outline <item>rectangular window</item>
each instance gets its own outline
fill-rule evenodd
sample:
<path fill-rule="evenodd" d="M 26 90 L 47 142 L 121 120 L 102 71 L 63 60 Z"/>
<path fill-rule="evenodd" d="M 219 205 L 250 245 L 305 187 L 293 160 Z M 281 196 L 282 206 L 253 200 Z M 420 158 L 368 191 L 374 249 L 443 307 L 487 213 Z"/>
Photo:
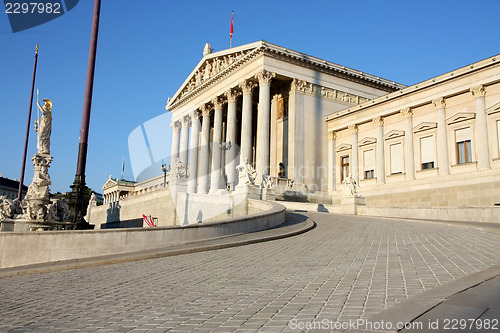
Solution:
<path fill-rule="evenodd" d="M 374 178 L 375 160 L 375 153 L 374 149 L 370 149 L 372 150 L 367 150 L 363 152 L 364 172 L 364 177 L 365 179 L 369 179 Z"/>
<path fill-rule="evenodd" d="M 398 174 L 403 173 L 403 150 L 402 143 L 396 143 L 398 144 L 394 144 L 390 145 L 390 156 L 391 166 L 390 164 L 391 170 L 391 174 Z"/>
<path fill-rule="evenodd" d="M 456 144 L 457 150 L 457 164 L 463 164 L 472 162 L 471 139 L 472 135 L 470 126 L 466 128 L 460 129 L 455 131 Z"/>
<path fill-rule="evenodd" d="M 341 157 L 341 182 L 345 180 L 349 175 L 349 156 L 345 156 Z"/>
<path fill-rule="evenodd" d="M 420 139 L 421 159 L 421 164 L 422 170 L 426 169 L 430 169 L 434 168 L 435 154 L 434 136 L 427 136 L 429 137 L 424 137 Z"/>

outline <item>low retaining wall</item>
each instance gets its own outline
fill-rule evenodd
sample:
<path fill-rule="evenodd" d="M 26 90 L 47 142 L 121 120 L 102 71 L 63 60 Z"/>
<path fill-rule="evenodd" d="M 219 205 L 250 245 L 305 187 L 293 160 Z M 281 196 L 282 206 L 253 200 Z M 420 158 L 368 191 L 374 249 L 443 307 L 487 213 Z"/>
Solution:
<path fill-rule="evenodd" d="M 261 212 L 241 217 L 214 222 L 203 223 L 185 226 L 172 226 L 153 228 L 143 228 L 100 230 L 31 232 L 27 233 L 11 232 L 0 233 L 0 268 L 10 267 L 63 260 L 84 258 L 162 248 L 170 246 L 240 234 L 265 230 L 279 225 L 285 221 L 285 207 L 277 203 L 249 200 L 248 204 L 253 209 L 261 210 Z"/>
<path fill-rule="evenodd" d="M 417 208 L 385 207 L 380 207 L 358 206 L 358 215 L 377 216 L 384 217 L 408 218 L 453 221 L 478 222 L 500 223 L 500 207 L 451 207 Z"/>

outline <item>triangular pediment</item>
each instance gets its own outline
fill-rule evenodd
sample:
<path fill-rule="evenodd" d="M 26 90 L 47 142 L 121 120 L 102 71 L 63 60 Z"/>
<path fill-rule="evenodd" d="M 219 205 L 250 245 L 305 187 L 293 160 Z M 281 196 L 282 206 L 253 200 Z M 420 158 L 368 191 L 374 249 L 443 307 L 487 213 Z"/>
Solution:
<path fill-rule="evenodd" d="M 167 103 L 166 109 L 168 110 L 180 100 L 201 88 L 220 79 L 223 75 L 233 70 L 240 65 L 253 53 L 261 47 L 262 41 L 216 52 L 210 53 L 205 55 L 198 64 L 171 99 Z"/>
<path fill-rule="evenodd" d="M 338 152 L 342 151 L 349 150 L 353 147 L 351 146 L 353 145 L 344 143 L 337 146 L 336 151 Z"/>
<path fill-rule="evenodd" d="M 457 123 L 473 119 L 475 118 L 475 113 L 471 113 L 461 112 L 459 113 L 457 113 L 451 117 L 447 119 L 447 123 L 448 125 Z"/>
<path fill-rule="evenodd" d="M 383 136 L 384 140 L 387 140 L 403 136 L 405 135 L 405 132 L 401 130 L 392 130 Z"/>
<path fill-rule="evenodd" d="M 488 114 L 492 114 L 500 112 L 500 102 L 492 106 L 487 109 L 486 112 Z"/>
<path fill-rule="evenodd" d="M 113 187 L 117 185 L 117 181 L 110 176 L 108 180 L 106 182 L 102 187 L 102 190 L 105 190 Z"/>
<path fill-rule="evenodd" d="M 375 139 L 377 138 L 370 137 L 366 137 L 359 141 L 358 145 L 359 147 L 368 145 L 373 144 L 375 144 L 377 140 Z"/>
<path fill-rule="evenodd" d="M 437 123 L 433 122 L 423 122 L 413 128 L 413 132 L 416 133 L 420 132 L 437 128 Z"/>

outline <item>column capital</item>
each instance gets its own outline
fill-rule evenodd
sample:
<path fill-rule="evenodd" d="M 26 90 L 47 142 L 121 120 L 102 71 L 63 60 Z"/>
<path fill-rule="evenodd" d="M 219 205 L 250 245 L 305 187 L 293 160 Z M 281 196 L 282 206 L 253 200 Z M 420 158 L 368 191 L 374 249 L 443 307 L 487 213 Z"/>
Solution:
<path fill-rule="evenodd" d="M 333 131 L 329 131 L 328 134 L 328 140 L 331 141 L 336 139 L 337 137 L 337 132 Z"/>
<path fill-rule="evenodd" d="M 211 102 L 213 105 L 214 109 L 221 109 L 223 106 L 227 101 L 227 99 L 221 96 L 218 96 L 211 100 Z"/>
<path fill-rule="evenodd" d="M 186 115 L 181 119 L 182 127 L 189 127 L 191 124 L 191 115 Z"/>
<path fill-rule="evenodd" d="M 411 108 L 407 107 L 408 108 L 404 108 L 400 110 L 401 114 L 406 118 L 411 118 L 413 116 L 413 112 Z"/>
<path fill-rule="evenodd" d="M 241 84 L 240 82 L 239 86 L 242 90 L 244 94 L 249 93 L 253 92 L 252 91 L 257 85 L 256 83 L 247 79 L 248 80 L 244 80 Z"/>
<path fill-rule="evenodd" d="M 213 109 L 212 105 L 208 104 L 203 104 L 205 105 L 200 106 L 200 108 L 199 108 L 201 112 L 203 117 L 208 116 L 210 116 L 210 113 Z"/>
<path fill-rule="evenodd" d="M 349 125 L 348 128 L 351 132 L 351 133 L 355 134 L 353 133 L 358 133 L 359 129 L 358 125 L 356 124 L 351 124 L 353 125 Z"/>
<path fill-rule="evenodd" d="M 262 70 L 256 74 L 255 73 L 255 77 L 259 82 L 259 84 L 269 84 L 271 81 L 276 75 L 276 73 L 268 71 L 263 69 L 264 70 Z"/>
<path fill-rule="evenodd" d="M 444 109 L 446 106 L 446 102 L 444 98 L 442 97 L 432 100 L 433 105 L 438 109 Z"/>
<path fill-rule="evenodd" d="M 477 98 L 480 97 L 484 97 L 486 92 L 485 89 L 484 85 L 478 85 L 478 86 L 470 88 L 470 92 Z"/>
<path fill-rule="evenodd" d="M 181 121 L 177 120 L 176 120 L 174 121 L 173 121 L 170 125 L 173 131 L 176 132 L 180 131 L 180 130 L 182 126 L 182 125 Z"/>
<path fill-rule="evenodd" d="M 241 95 L 241 93 L 239 90 L 233 89 L 227 90 L 224 94 L 229 102 L 235 102 L 237 98 L 237 97 Z"/>
<path fill-rule="evenodd" d="M 193 121 L 195 121 L 199 119 L 200 118 L 200 114 L 198 110 L 196 109 L 197 110 L 193 110 L 190 114 L 192 122 Z"/>
<path fill-rule="evenodd" d="M 375 124 L 379 126 L 382 125 L 383 125 L 384 121 L 384 118 L 380 116 L 376 117 L 375 116 L 372 120 Z"/>

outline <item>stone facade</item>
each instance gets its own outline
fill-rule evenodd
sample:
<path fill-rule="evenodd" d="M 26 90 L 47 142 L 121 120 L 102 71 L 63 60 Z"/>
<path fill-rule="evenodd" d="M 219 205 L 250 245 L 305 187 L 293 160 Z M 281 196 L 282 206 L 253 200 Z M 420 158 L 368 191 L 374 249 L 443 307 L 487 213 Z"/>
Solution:
<path fill-rule="evenodd" d="M 334 202 L 339 201 L 343 179 L 349 174 L 358 179 L 367 205 L 374 207 L 468 207 L 491 206 L 500 203 L 500 64 L 497 56 L 484 60 L 375 99 L 330 115 L 326 117 L 330 140 L 329 173 L 330 192 L 333 196 Z"/>
<path fill-rule="evenodd" d="M 328 146 L 326 126 L 324 117 L 330 113 L 363 103 L 405 86 L 262 41 L 222 51 L 207 53 L 165 107 L 172 113 L 172 161 L 179 157 L 188 167 L 190 180 L 186 190 L 190 193 L 219 193 L 227 188 L 232 189 L 239 183 L 235 167 L 248 161 L 256 171 L 255 184 L 260 184 L 268 176 L 277 177 L 281 169 L 281 177 L 293 180 L 297 186 L 304 185 L 310 193 L 326 191 Z"/>

